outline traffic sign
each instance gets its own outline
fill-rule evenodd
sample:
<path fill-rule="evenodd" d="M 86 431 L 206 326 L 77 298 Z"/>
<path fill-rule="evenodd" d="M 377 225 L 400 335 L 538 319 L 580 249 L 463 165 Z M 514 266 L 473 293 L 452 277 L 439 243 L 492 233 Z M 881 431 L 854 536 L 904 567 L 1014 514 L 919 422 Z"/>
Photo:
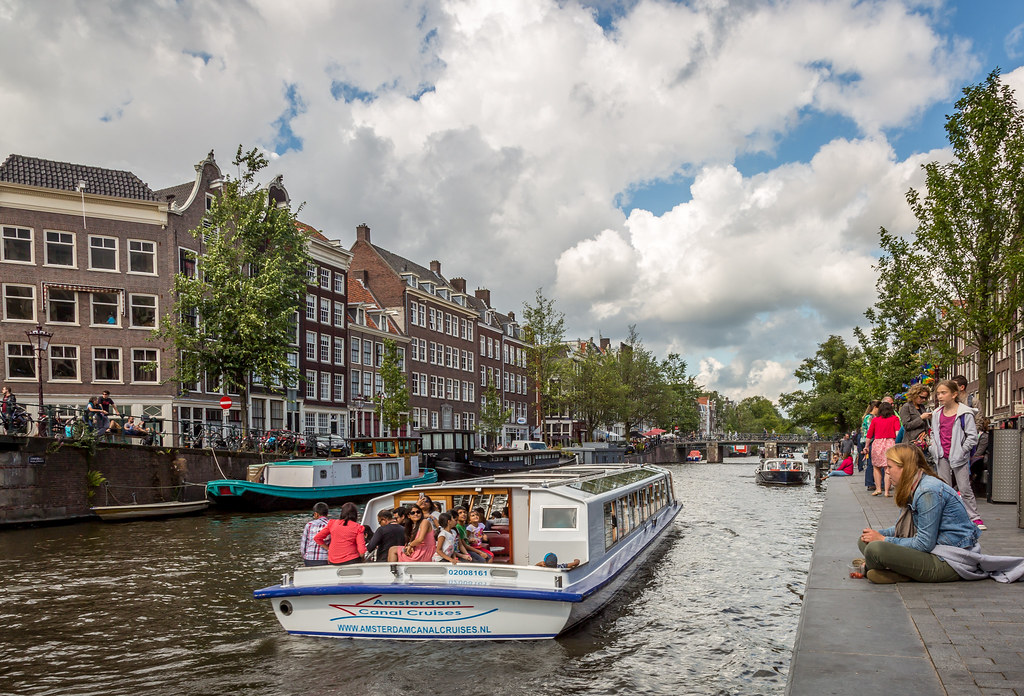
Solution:
<path fill-rule="evenodd" d="M 232 401 L 230 397 L 226 396 L 221 398 L 220 403 L 221 408 L 225 410 L 230 409 L 232 405 Z"/>

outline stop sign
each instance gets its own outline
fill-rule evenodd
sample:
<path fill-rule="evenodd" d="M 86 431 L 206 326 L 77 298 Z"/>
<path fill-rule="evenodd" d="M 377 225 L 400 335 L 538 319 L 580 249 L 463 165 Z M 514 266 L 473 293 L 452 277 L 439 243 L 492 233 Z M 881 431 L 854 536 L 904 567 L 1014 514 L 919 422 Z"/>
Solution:
<path fill-rule="evenodd" d="M 227 396 L 223 396 L 220 401 L 220 406 L 225 410 L 229 409 L 232 405 L 232 400 Z"/>

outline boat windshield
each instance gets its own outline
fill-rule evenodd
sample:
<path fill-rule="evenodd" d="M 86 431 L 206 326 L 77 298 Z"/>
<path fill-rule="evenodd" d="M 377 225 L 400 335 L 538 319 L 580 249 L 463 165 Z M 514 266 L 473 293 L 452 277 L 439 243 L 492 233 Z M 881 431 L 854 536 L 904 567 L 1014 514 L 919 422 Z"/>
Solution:
<path fill-rule="evenodd" d="M 585 480 L 568 483 L 568 487 L 577 489 L 587 493 L 598 494 L 627 486 L 659 474 L 660 472 L 644 468 L 640 468 Z"/>
<path fill-rule="evenodd" d="M 374 451 L 373 442 L 368 440 L 352 441 L 352 450 L 353 454 L 373 455 Z"/>

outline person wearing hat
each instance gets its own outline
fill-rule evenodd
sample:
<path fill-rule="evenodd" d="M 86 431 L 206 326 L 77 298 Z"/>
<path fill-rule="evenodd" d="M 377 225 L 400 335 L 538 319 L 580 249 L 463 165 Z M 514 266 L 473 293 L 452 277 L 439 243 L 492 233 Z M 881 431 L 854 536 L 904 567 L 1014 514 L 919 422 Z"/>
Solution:
<path fill-rule="evenodd" d="M 569 563 L 559 564 L 556 554 L 552 553 L 547 553 L 542 561 L 536 564 L 538 567 L 544 567 L 562 569 L 573 569 L 580 565 L 580 559 L 575 559 Z"/>

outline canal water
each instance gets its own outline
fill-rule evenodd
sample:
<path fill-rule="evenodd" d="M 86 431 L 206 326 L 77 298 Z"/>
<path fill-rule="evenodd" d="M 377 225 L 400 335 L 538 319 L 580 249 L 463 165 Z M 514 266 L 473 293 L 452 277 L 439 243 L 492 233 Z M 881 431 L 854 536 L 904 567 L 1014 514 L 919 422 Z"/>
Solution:
<path fill-rule="evenodd" d="M 712 464 L 673 465 L 675 492 L 685 505 L 661 551 L 607 610 L 580 630 L 555 641 L 513 643 L 385 642 L 293 637 L 282 632 L 268 603 L 252 599 L 252 589 L 276 583 L 293 564 L 305 513 L 207 515 L 198 517 L 116 524 L 90 523 L 0 532 L 0 695 L 153 695 L 376 694 L 456 694 L 460 696 L 527 693 L 594 694 L 782 694 L 785 685 L 822 498 L 812 485 L 770 489 L 754 483 L 755 458 Z"/>

